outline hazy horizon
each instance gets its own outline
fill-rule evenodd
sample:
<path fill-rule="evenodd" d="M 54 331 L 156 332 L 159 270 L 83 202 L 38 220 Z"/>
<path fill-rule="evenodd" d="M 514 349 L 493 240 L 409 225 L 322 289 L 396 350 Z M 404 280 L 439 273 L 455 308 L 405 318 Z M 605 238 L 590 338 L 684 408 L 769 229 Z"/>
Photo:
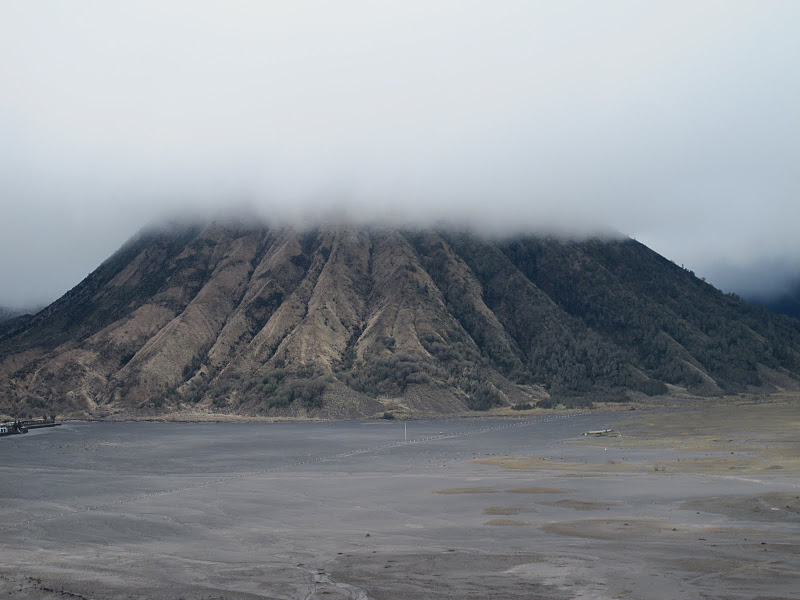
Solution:
<path fill-rule="evenodd" d="M 800 74 L 794 65 L 800 49 L 796 28 L 800 5 L 793 2 L 550 3 L 513 1 L 496 7 L 476 2 L 385 2 L 378 5 L 311 2 L 274 5 L 245 2 L 35 3 L 11 1 L 0 7 L 0 72 L 8 90 L 0 98 L 0 198 L 0 305 L 21 306 L 50 302 L 75 285 L 143 226 L 176 215 L 203 216 L 245 206 L 275 219 L 302 220 L 314 215 L 391 223 L 453 223 L 491 233 L 555 230 L 583 233 L 614 230 L 633 237 L 727 291 L 779 290 L 800 273 L 800 244 L 795 228 L 800 219 Z"/>

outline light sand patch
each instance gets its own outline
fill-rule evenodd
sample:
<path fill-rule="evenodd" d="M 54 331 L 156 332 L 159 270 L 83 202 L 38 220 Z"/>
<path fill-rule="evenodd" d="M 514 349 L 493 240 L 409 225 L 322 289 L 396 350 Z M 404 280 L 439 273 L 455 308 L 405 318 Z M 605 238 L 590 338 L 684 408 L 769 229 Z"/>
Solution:
<path fill-rule="evenodd" d="M 529 525 L 529 523 L 525 521 L 518 520 L 512 519 L 493 519 L 483 523 L 483 525 L 488 526 L 522 526 Z"/>
<path fill-rule="evenodd" d="M 728 576 L 728 580 L 732 582 L 739 582 L 747 584 L 753 581 L 760 581 L 781 582 L 794 585 L 796 591 L 800 582 L 800 576 L 796 568 L 796 564 L 787 564 L 777 565 L 771 562 L 757 562 L 746 565 L 740 569 L 732 571 Z M 792 596 L 796 599 L 796 594 Z"/>
<path fill-rule="evenodd" d="M 458 551 L 454 549 L 446 552 L 429 553 L 417 551 L 400 553 L 387 549 L 379 553 L 355 554 L 351 556 L 341 556 L 332 566 L 332 579 L 339 581 L 345 581 L 361 588 L 372 598 L 386 600 L 462 600 L 466 598 L 492 598 L 514 600 L 526 600 L 532 598 L 543 600 L 564 600 L 566 594 L 554 586 L 557 582 L 543 582 L 536 568 L 547 568 L 548 556 L 519 553 Z M 489 537 L 485 530 L 480 537 Z M 521 572 L 508 570 L 517 567 Z M 344 595 L 333 598 L 344 600 Z M 317 596 L 326 599 L 332 596 Z"/>
<path fill-rule="evenodd" d="M 726 496 L 705 498 L 687 501 L 680 505 L 680 509 L 699 511 L 725 515 L 731 519 L 740 520 L 794 523 L 800 523 L 800 493 L 792 492 L 768 492 L 763 494 L 752 496 Z"/>
<path fill-rule="evenodd" d="M 721 558 L 713 558 L 696 556 L 687 558 L 671 559 L 664 561 L 668 564 L 680 570 L 705 574 L 729 572 L 734 570 L 739 569 L 747 564 L 746 562 Z"/>
<path fill-rule="evenodd" d="M 489 515 L 516 515 L 522 513 L 536 512 L 535 508 L 516 505 L 508 506 L 504 506 L 489 506 L 483 509 L 483 513 Z"/>
<path fill-rule="evenodd" d="M 750 561 L 721 558 L 697 557 L 667 560 L 666 563 L 681 570 L 700 574 L 704 578 L 710 577 L 725 580 L 732 583 L 737 581 L 747 584 L 757 581 L 768 580 L 772 582 L 780 581 L 789 582 L 800 580 L 800 576 L 797 571 L 792 565 L 780 560 L 775 561 L 774 556 L 770 556 L 769 560 L 758 560 Z"/>
<path fill-rule="evenodd" d="M 495 493 L 499 491 L 499 489 L 486 487 L 457 487 L 455 488 L 445 488 L 433 491 L 435 492 L 432 493 L 444 495 L 465 494 L 476 494 Z"/>
<path fill-rule="evenodd" d="M 613 519 L 589 519 L 570 521 L 560 521 L 543 525 L 542 529 L 547 532 L 567 536 L 608 540 L 622 540 L 658 537 L 669 539 L 669 536 L 676 537 L 685 537 L 687 533 L 687 528 L 660 521 L 656 519 L 636 518 L 617 518 Z"/>

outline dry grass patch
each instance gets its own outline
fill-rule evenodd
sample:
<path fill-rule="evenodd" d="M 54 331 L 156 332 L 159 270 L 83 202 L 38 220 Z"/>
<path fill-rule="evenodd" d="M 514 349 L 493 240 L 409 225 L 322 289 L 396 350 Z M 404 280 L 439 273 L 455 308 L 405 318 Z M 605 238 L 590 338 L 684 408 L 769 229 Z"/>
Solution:
<path fill-rule="evenodd" d="M 564 500 L 550 501 L 542 501 L 538 504 L 566 508 L 570 508 L 576 510 L 586 511 L 603 510 L 615 505 L 619 505 L 619 502 L 600 502 L 588 500 L 570 499 L 562 499 Z"/>
<path fill-rule="evenodd" d="M 721 514 L 735 520 L 800 523 L 800 492 L 770 492 L 753 496 L 724 496 L 705 498 L 686 501 L 679 505 L 681 509 Z"/>
<path fill-rule="evenodd" d="M 536 512 L 535 508 L 531 508 L 522 506 L 515 505 L 513 506 L 489 506 L 483 509 L 483 513 L 489 515 L 506 515 L 504 516 L 515 515 L 527 512 Z"/>
<path fill-rule="evenodd" d="M 529 494 L 550 494 L 569 493 L 573 490 L 563 488 L 538 486 L 533 486 L 529 487 L 521 487 L 504 490 L 508 493 Z"/>
<path fill-rule="evenodd" d="M 587 476 L 608 473 L 677 473 L 723 475 L 775 475 L 800 476 L 800 438 L 796 433 L 800 428 L 800 401 L 776 404 L 736 405 L 716 405 L 703 408 L 642 416 L 617 426 L 623 435 L 617 438 L 586 438 L 575 443 L 621 450 L 628 448 L 667 448 L 705 455 L 660 461 L 588 461 L 574 462 L 529 456 L 511 456 L 474 459 L 475 464 L 499 466 L 505 469 L 527 471 L 561 471 L 565 476 L 576 475 Z"/>
<path fill-rule="evenodd" d="M 518 520 L 512 519 L 494 519 L 486 521 L 482 525 L 489 526 L 522 526 L 529 525 L 529 523 L 525 521 Z"/>
<path fill-rule="evenodd" d="M 800 475 L 800 440 L 796 433 L 800 428 L 800 403 L 795 400 L 772 404 L 720 405 L 669 413 L 645 415 L 618 425 L 617 429 L 623 432 L 622 437 L 611 439 L 588 438 L 577 443 L 617 448 L 669 448 L 696 453 L 715 453 L 715 457 L 677 460 L 661 463 L 670 471 L 722 474 L 731 471 L 739 471 L 750 474 L 772 472 L 790 475 Z"/>
<path fill-rule="evenodd" d="M 445 488 L 433 491 L 433 493 L 442 495 L 465 494 L 476 494 L 495 493 L 499 491 L 499 489 L 486 487 L 457 487 L 455 488 Z"/>

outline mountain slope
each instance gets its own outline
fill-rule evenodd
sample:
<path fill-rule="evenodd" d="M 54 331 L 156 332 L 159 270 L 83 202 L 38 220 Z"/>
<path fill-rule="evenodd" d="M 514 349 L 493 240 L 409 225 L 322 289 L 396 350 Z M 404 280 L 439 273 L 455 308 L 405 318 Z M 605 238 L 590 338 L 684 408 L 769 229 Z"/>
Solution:
<path fill-rule="evenodd" d="M 7 322 L 15 319 L 24 320 L 38 312 L 42 308 L 38 307 L 16 308 L 11 308 L 0 306 L 0 327 L 8 327 L 6 324 Z"/>
<path fill-rule="evenodd" d="M 202 226 L 179 226 L 147 231 L 131 240 L 74 289 L 40 313 L 0 331 L 0 411 L 15 415 L 44 410 L 80 414 L 149 414 L 187 408 L 248 414 L 311 414 L 339 417 L 381 413 L 388 402 L 420 414 L 458 411 L 549 397 L 623 397 L 624 393 L 664 394 L 668 383 L 701 395 L 733 392 L 764 384 L 794 385 L 800 374 L 800 322 L 773 314 L 725 295 L 632 239 L 563 240 L 536 236 L 494 241 L 463 232 L 332 227 L 306 231 L 219 223 Z"/>

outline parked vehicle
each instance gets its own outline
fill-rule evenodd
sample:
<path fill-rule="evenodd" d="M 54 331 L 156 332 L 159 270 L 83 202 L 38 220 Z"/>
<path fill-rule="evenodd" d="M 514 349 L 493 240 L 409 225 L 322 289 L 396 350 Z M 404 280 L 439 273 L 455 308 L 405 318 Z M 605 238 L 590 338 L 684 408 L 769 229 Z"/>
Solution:
<path fill-rule="evenodd" d="M 14 435 L 19 434 L 23 434 L 28 433 L 28 429 L 21 421 L 15 421 L 11 422 L 0 423 L 0 436 Z"/>
<path fill-rule="evenodd" d="M 29 429 L 34 429 L 59 426 L 62 423 L 56 422 L 55 414 L 48 417 L 45 417 L 21 420 L 17 419 L 13 421 L 0 422 L 0 437 L 3 436 L 28 433 Z"/>

